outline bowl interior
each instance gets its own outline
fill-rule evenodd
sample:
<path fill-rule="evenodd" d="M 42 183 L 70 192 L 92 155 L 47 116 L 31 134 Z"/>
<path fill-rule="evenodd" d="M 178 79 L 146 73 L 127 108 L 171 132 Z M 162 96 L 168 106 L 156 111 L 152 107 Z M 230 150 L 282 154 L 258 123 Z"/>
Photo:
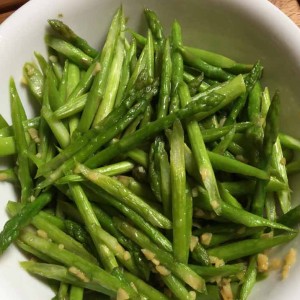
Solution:
<path fill-rule="evenodd" d="M 299 128 L 300 107 L 299 103 L 300 89 L 299 81 L 300 75 L 300 31 L 293 23 L 266 0 L 254 0 L 250 1 L 230 0 L 225 1 L 213 0 L 190 0 L 186 1 L 176 0 L 163 1 L 153 0 L 122 0 L 125 13 L 129 18 L 128 25 L 140 31 L 146 30 L 142 10 L 147 7 L 153 9 L 158 13 L 167 32 L 173 20 L 177 19 L 182 26 L 183 37 L 186 44 L 222 53 L 238 61 L 254 63 L 259 59 L 264 66 L 264 83 L 269 87 L 272 95 L 276 89 L 280 90 L 282 102 L 281 120 L 283 130 L 300 138 Z M 14 77 L 18 85 L 21 96 L 25 101 L 29 114 L 33 114 L 26 92 L 21 86 L 22 68 L 24 62 L 33 60 L 33 52 L 37 51 L 45 54 L 46 50 L 43 39 L 47 25 L 47 19 L 62 16 L 63 21 L 96 47 L 101 46 L 104 39 L 113 14 L 120 4 L 120 0 L 64 0 L 31 0 L 1 25 L 0 30 L 0 109 L 1 113 L 10 120 L 10 110 L 8 92 L 8 81 L 10 76 Z M 1 270 L 0 290 L 3 299 L 9 299 L 38 300 L 51 297 L 52 291 L 37 280 L 32 278 L 19 267 L 18 262 L 24 258 L 13 246 L 0 258 Z M 256 285 L 250 299 L 267 299 L 280 300 L 286 297 L 291 300 L 300 299 L 300 286 L 296 282 L 300 267 L 299 260 L 292 270 L 288 281 L 278 282 L 278 273 L 274 273 L 266 280 Z M 8 184 L 0 183 L 2 195 L 0 202 L 0 228 L 7 219 L 5 212 L 5 205 L 7 200 L 15 199 L 14 191 Z M 300 190 L 296 183 L 298 178 L 294 178 L 292 184 L 294 199 L 300 199 Z M 284 254 L 290 246 L 298 247 L 300 243 L 300 238 L 281 250 Z M 1 160 L 1 166 L 6 165 L 5 161 Z"/>

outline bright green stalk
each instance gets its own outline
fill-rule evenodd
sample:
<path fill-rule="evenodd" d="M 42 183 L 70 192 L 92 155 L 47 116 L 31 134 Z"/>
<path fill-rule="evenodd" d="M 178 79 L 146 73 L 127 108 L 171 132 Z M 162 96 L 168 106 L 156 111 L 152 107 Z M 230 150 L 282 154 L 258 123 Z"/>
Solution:
<path fill-rule="evenodd" d="M 99 255 L 101 255 L 101 251 L 99 250 L 99 246 L 103 243 L 107 246 L 114 255 L 119 259 L 122 264 L 132 272 L 137 272 L 134 264 L 131 257 L 127 257 L 125 249 L 121 246 L 115 238 L 101 228 L 100 224 L 93 210 L 91 205 L 84 192 L 80 185 L 76 184 L 69 184 L 70 191 L 73 198 L 86 226 L 86 227 L 92 238 Z"/>
<path fill-rule="evenodd" d="M 18 167 L 17 172 L 18 178 L 20 182 L 21 188 L 21 202 L 24 203 L 28 202 L 30 197 L 32 194 L 33 183 L 30 172 L 30 168 L 29 161 L 27 155 L 28 143 L 27 145 L 25 130 L 23 126 L 23 122 L 26 118 L 24 110 L 13 79 L 11 79 L 9 88 L 10 90 L 10 97 L 12 116 L 12 121 L 17 152 L 18 156 L 17 155 Z"/>
<path fill-rule="evenodd" d="M 107 79 L 105 90 L 102 101 L 101 101 L 96 114 L 93 123 L 93 127 L 97 124 L 107 116 L 112 110 L 114 106 L 117 93 L 119 85 L 120 78 L 122 70 L 122 66 L 124 58 L 124 42 L 123 38 L 119 38 L 116 46 L 115 55 L 112 61 L 109 73 Z"/>
<path fill-rule="evenodd" d="M 107 192 L 123 203 L 127 205 L 150 222 L 153 225 L 162 228 L 170 229 L 172 225 L 170 221 L 160 213 L 148 205 L 145 201 L 134 194 L 121 183 L 116 179 L 91 170 L 83 165 L 77 165 L 76 169 L 84 175 L 89 180 L 102 188 Z"/>
<path fill-rule="evenodd" d="M 97 264 L 97 260 L 79 243 L 53 224 L 49 222 L 42 217 L 45 215 L 40 212 L 32 218 L 33 219 L 29 222 L 33 225 L 38 229 L 44 231 L 48 237 L 58 244 L 62 245 L 66 249 L 84 258 L 89 261 Z M 21 211 L 21 207 L 17 205 L 12 205 L 15 203 L 11 203 L 7 207 L 8 213 L 12 216 L 16 215 Z"/>
<path fill-rule="evenodd" d="M 213 248 L 208 250 L 209 255 L 218 257 L 219 259 L 223 259 L 225 262 L 238 259 L 244 257 L 262 252 L 263 251 L 284 243 L 286 243 L 294 239 L 298 235 L 295 233 L 291 234 L 279 235 L 272 238 L 262 239 L 261 238 L 255 239 L 248 239 L 228 244 Z"/>
<path fill-rule="evenodd" d="M 15 141 L 14 137 L 3 137 L 1 138 L 0 139 L 0 157 L 3 157 L 11 155 L 16 154 L 16 148 Z"/>
<path fill-rule="evenodd" d="M 88 55 L 94 58 L 98 55 L 98 51 L 96 50 L 88 44 L 88 42 L 79 36 L 68 26 L 60 20 L 54 19 L 49 19 L 48 22 L 54 31 L 55 31 L 68 41 Z"/>
<path fill-rule="evenodd" d="M 28 62 L 24 64 L 23 69 L 23 75 L 25 79 L 29 89 L 32 94 L 38 101 L 40 104 L 42 101 L 43 95 L 44 81 L 44 77 L 43 75 L 36 66 L 35 64 Z"/>
<path fill-rule="evenodd" d="M 173 125 L 173 131 L 169 134 L 170 154 L 170 175 L 171 189 L 172 209 L 173 231 L 173 245 L 174 259 L 182 263 L 188 263 L 189 245 L 187 242 L 187 231 L 188 233 L 186 214 L 187 207 L 186 201 L 187 201 L 185 192 L 186 190 L 186 176 L 185 172 L 184 149 L 184 134 L 182 126 L 179 121 L 175 121 Z"/>
<path fill-rule="evenodd" d="M 115 296 L 116 292 L 112 290 L 106 289 L 97 282 L 85 282 L 76 277 L 69 272 L 67 268 L 61 265 L 53 264 L 38 263 L 33 261 L 25 261 L 20 263 L 22 267 L 27 271 L 33 274 L 58 281 L 63 282 L 88 289 L 92 290 L 97 291 L 106 295 Z"/>
<path fill-rule="evenodd" d="M 70 143 L 70 136 L 68 131 L 64 124 L 54 116 L 54 114 L 51 110 L 51 109 L 46 106 L 42 106 L 41 114 L 44 118 L 51 129 L 59 144 L 62 148 L 66 148 Z"/>
<path fill-rule="evenodd" d="M 133 289 L 126 285 L 118 279 L 110 274 L 99 267 L 87 261 L 81 257 L 71 252 L 64 249 L 59 249 L 57 245 L 42 238 L 37 237 L 34 233 L 27 232 L 23 232 L 20 237 L 22 241 L 40 251 L 50 256 L 50 257 L 68 267 L 69 273 L 75 266 L 75 270 L 81 272 L 83 276 L 81 276 L 83 283 L 87 283 L 91 282 L 99 285 L 112 293 L 117 293 L 117 290 L 121 288 L 125 290 L 128 295 L 134 299 L 139 299 Z"/>
<path fill-rule="evenodd" d="M 192 120 L 186 123 L 190 143 L 192 148 L 192 152 L 195 159 L 198 171 L 201 178 L 204 186 L 208 193 L 210 201 L 211 206 L 218 215 L 220 212 L 220 203 L 221 199 L 219 193 L 215 176 L 209 156 L 207 152 L 199 126 L 197 121 Z M 184 83 L 182 83 L 179 88 L 179 95 L 181 103 L 183 107 L 190 103 L 191 99 L 187 85 Z"/>
<path fill-rule="evenodd" d="M 51 201 L 52 197 L 51 193 L 43 193 L 32 202 L 26 203 L 19 213 L 6 222 L 0 235 L 0 256 L 12 242 L 18 238 L 21 229 L 22 229 L 29 224 L 34 216 L 47 204 Z"/>
<path fill-rule="evenodd" d="M 182 280 L 195 290 L 201 293 L 205 293 L 205 283 L 203 279 L 194 272 L 186 265 L 175 261 L 171 254 L 162 250 L 156 246 L 143 234 L 138 230 L 133 227 L 124 221 L 114 217 L 114 221 L 118 229 L 126 236 L 132 240 L 140 246 L 144 250 L 142 250 L 147 259 L 150 260 L 156 259 L 176 276 Z"/>
<path fill-rule="evenodd" d="M 83 299 L 84 293 L 84 289 L 82 287 L 72 286 L 70 287 L 69 300 L 83 300 L 84 298 Z"/>
<path fill-rule="evenodd" d="M 157 119 L 166 116 L 169 106 L 171 90 L 171 80 L 172 72 L 171 51 L 170 44 L 168 38 L 165 42 L 162 60 L 162 66 L 160 86 L 159 98 L 157 112 Z"/>
<path fill-rule="evenodd" d="M 179 23 L 175 20 L 172 25 L 171 44 L 172 49 L 171 58 L 172 69 L 171 78 L 171 95 L 169 111 L 173 112 L 179 109 L 179 100 L 178 96 L 177 91 L 179 85 L 183 80 L 183 70 L 184 68 L 183 63 L 183 59 L 181 54 L 178 50 L 178 47 L 180 47 L 182 43 L 182 38 L 181 27 Z"/>
<path fill-rule="evenodd" d="M 88 69 L 88 67 L 92 64 L 93 60 L 92 58 L 83 52 L 83 51 L 69 43 L 59 38 L 57 38 L 53 36 L 48 35 L 45 40 L 47 45 L 65 56 L 80 67 L 84 69 Z"/>
<path fill-rule="evenodd" d="M 105 44 L 101 52 L 100 60 L 99 60 L 101 71 L 96 74 L 93 84 L 89 93 L 86 105 L 84 109 L 78 126 L 78 130 L 84 132 L 88 130 L 92 124 L 100 102 L 103 97 L 105 91 L 105 87 L 111 64 L 113 58 L 114 50 L 118 42 L 118 38 L 123 25 L 123 13 L 122 9 L 118 9 L 112 21 L 106 40 Z"/>

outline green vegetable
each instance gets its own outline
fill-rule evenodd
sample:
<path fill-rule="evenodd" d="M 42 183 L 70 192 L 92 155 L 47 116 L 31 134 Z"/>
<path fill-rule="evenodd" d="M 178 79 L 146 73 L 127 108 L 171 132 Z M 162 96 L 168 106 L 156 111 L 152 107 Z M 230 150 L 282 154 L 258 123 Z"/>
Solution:
<path fill-rule="evenodd" d="M 37 215 L 40 210 L 51 201 L 52 197 L 51 193 L 47 192 L 42 194 L 33 201 L 26 204 L 24 206 L 19 213 L 6 222 L 3 229 L 0 234 L 0 254 L 2 254 L 11 243 L 18 238 L 20 232 L 24 227 L 30 223 L 32 218 Z"/>
<path fill-rule="evenodd" d="M 24 86 L 38 103 L 35 107 L 36 117 L 28 118 L 12 78 L 9 83 L 12 125 L 0 113 L 0 157 L 5 159 L 5 166 L 0 172 L 0 180 L 15 184 L 17 201 L 8 201 L 7 208 L 9 218 L 0 234 L 0 255 L 13 243 L 36 260 L 21 263 L 22 267 L 29 272 L 55 283 L 55 299 L 81 300 L 86 299 L 158 299 L 217 300 L 222 298 L 229 281 L 234 299 L 247 299 L 260 275 L 257 260 L 258 254 L 291 241 L 297 236 L 300 219 L 300 208 L 293 203 L 289 175 L 300 171 L 299 157 L 300 143 L 298 139 L 279 131 L 279 92 L 271 100 L 269 90 L 264 84 L 262 63 L 242 63 L 211 50 L 206 50 L 185 44 L 185 29 L 174 19 L 168 33 L 155 11 L 145 8 L 145 36 L 131 29 L 121 6 L 114 14 L 102 45 L 96 49 L 61 20 L 51 19 L 45 42 L 49 49 L 48 58 L 34 52 L 35 62 L 25 62 L 23 69 Z"/>

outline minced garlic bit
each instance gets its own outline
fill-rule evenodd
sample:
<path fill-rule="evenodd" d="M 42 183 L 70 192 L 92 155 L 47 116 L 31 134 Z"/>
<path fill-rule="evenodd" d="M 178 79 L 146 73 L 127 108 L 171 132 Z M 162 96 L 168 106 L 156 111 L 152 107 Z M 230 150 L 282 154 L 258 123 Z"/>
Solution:
<path fill-rule="evenodd" d="M 142 173 L 146 173 L 146 171 L 144 167 L 143 166 L 139 166 L 138 169 L 139 172 Z"/>
<path fill-rule="evenodd" d="M 213 256 L 209 256 L 210 262 L 216 266 L 214 267 L 218 267 L 217 268 L 224 265 L 225 264 L 223 259 L 219 259 L 218 257 Z"/>
<path fill-rule="evenodd" d="M 222 127 L 225 123 L 227 118 L 225 117 L 227 116 L 225 116 L 221 117 L 221 119 L 219 121 L 219 126 Z"/>
<path fill-rule="evenodd" d="M 158 265 L 154 268 L 156 268 L 157 272 L 163 276 L 166 276 L 170 274 L 171 272 L 165 267 L 161 265 Z"/>
<path fill-rule="evenodd" d="M 295 249 L 293 248 L 291 248 L 287 254 L 284 259 L 284 262 L 282 270 L 282 278 L 283 280 L 287 278 L 289 274 L 289 272 L 292 266 L 295 264 L 296 260 L 297 253 Z"/>
<path fill-rule="evenodd" d="M 97 62 L 93 71 L 93 76 L 94 76 L 101 71 L 101 64 L 98 62 Z"/>
<path fill-rule="evenodd" d="M 268 271 L 269 267 L 269 260 L 267 255 L 260 253 L 257 256 L 257 264 L 258 272 L 264 272 Z"/>
<path fill-rule="evenodd" d="M 123 257 L 125 261 L 129 260 L 131 257 L 130 253 L 127 251 L 125 251 Z"/>
<path fill-rule="evenodd" d="M 147 260 L 151 260 L 155 258 L 155 254 L 154 253 L 147 249 L 141 249 L 142 253 L 143 253 Z"/>
<path fill-rule="evenodd" d="M 189 291 L 190 298 L 191 300 L 195 300 L 197 296 L 196 292 L 194 291 Z"/>
<path fill-rule="evenodd" d="M 129 295 L 128 294 L 124 289 L 120 288 L 119 288 L 117 292 L 117 295 L 116 300 L 125 300 L 129 299 Z"/>
<path fill-rule="evenodd" d="M 154 258 L 150 261 L 156 266 L 160 265 L 160 261 L 157 259 Z"/>
<path fill-rule="evenodd" d="M 32 67 L 32 66 L 28 64 L 25 66 L 27 75 L 30 77 L 34 75 L 35 71 L 34 67 Z"/>
<path fill-rule="evenodd" d="M 37 231 L 37 235 L 42 238 L 44 239 L 48 239 L 48 237 L 47 233 L 43 230 L 38 229 Z"/>
<path fill-rule="evenodd" d="M 282 157 L 280 161 L 280 164 L 284 166 L 286 165 L 286 158 L 284 157 Z"/>
<path fill-rule="evenodd" d="M 201 239 L 201 243 L 204 245 L 209 246 L 212 238 L 212 233 L 203 233 L 200 238 Z"/>
<path fill-rule="evenodd" d="M 221 295 L 223 300 L 234 300 L 233 295 L 231 287 L 230 281 L 223 281 L 222 284 L 220 291 Z"/>
<path fill-rule="evenodd" d="M 35 157 L 36 156 L 38 158 L 42 158 L 42 155 L 40 152 L 36 153 Z"/>
<path fill-rule="evenodd" d="M 29 198 L 29 202 L 34 202 L 36 198 L 35 196 L 31 195 Z"/>
<path fill-rule="evenodd" d="M 62 250 L 64 249 L 64 244 L 59 244 L 58 247 L 61 251 Z"/>
<path fill-rule="evenodd" d="M 130 285 L 137 293 L 138 291 L 134 283 L 132 282 L 130 282 Z"/>
<path fill-rule="evenodd" d="M 36 143 L 40 143 L 40 140 L 38 132 L 36 128 L 30 128 L 29 127 L 28 132 L 32 140 Z"/>
<path fill-rule="evenodd" d="M 88 277 L 80 270 L 74 266 L 71 267 L 67 270 L 72 274 L 76 276 L 78 278 L 84 282 L 86 282 L 86 283 L 90 281 Z"/>
<path fill-rule="evenodd" d="M 29 84 L 28 83 L 27 79 L 23 76 L 20 81 L 21 81 L 21 84 L 25 85 Z"/>
<path fill-rule="evenodd" d="M 187 284 L 195 290 L 202 290 L 204 288 L 204 284 L 203 281 L 198 278 L 193 276 L 194 275 L 191 275 L 185 278 Z"/>
<path fill-rule="evenodd" d="M 219 208 L 220 205 L 217 200 L 213 200 L 211 203 L 211 207 L 215 210 Z"/>
<path fill-rule="evenodd" d="M 210 278 L 209 278 L 208 282 L 213 283 L 218 283 L 216 284 L 220 285 L 222 280 L 222 276 L 214 276 Z"/>
<path fill-rule="evenodd" d="M 199 240 L 199 238 L 195 236 L 191 236 L 190 243 L 190 251 L 193 252 L 194 248 L 195 248 Z"/>
<path fill-rule="evenodd" d="M 209 172 L 208 172 L 207 168 L 200 168 L 199 172 L 203 181 L 205 181 L 207 177 Z"/>
<path fill-rule="evenodd" d="M 56 56 L 52 55 L 50 57 L 49 55 L 49 60 L 53 63 L 57 63 L 58 60 Z"/>
<path fill-rule="evenodd" d="M 84 171 L 82 173 L 88 177 L 86 178 L 88 178 L 92 181 L 97 181 L 99 179 L 100 173 L 96 171 L 89 171 L 88 173 Z"/>

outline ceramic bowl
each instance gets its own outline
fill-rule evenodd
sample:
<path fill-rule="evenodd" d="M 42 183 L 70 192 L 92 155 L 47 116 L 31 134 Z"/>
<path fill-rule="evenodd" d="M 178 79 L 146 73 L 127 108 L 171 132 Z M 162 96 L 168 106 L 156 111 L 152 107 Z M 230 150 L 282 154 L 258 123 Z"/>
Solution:
<path fill-rule="evenodd" d="M 44 38 L 47 26 L 47 19 L 62 16 L 63 21 L 85 38 L 94 46 L 98 47 L 102 44 L 113 14 L 122 1 L 125 13 L 129 18 L 128 25 L 142 31 L 145 27 L 142 11 L 146 6 L 157 12 L 167 29 L 175 18 L 181 23 L 185 43 L 221 53 L 238 61 L 254 63 L 259 59 L 264 66 L 264 82 L 270 89 L 272 94 L 276 88 L 280 90 L 282 102 L 281 118 L 283 130 L 299 138 L 300 109 L 300 31 L 292 21 L 266 0 L 253 0 L 249 1 L 237 0 L 189 0 L 185 1 L 179 0 L 100 0 L 31 0 L 0 25 L 0 112 L 10 121 L 10 109 L 8 91 L 9 76 L 13 76 L 17 83 L 21 82 L 23 62 L 34 60 L 33 52 L 37 51 L 46 54 Z M 0 257 L 0 298 L 12 300 L 32 300 L 51 299 L 54 293 L 44 284 L 21 269 L 18 262 L 24 257 L 13 245 L 5 254 Z M 280 281 L 278 273 L 273 273 L 265 280 L 256 285 L 249 299 L 296 300 L 300 299 L 300 260 L 298 260 L 286 281 Z M 6 201 L 16 198 L 13 190 L 9 184 L 0 183 L 1 196 L 0 203 L 0 229 L 7 219 L 5 212 Z M 19 92 L 29 114 L 34 114 L 28 104 L 26 91 L 18 83 Z M 300 199 L 300 187 L 295 180 L 292 184 L 294 199 Z M 300 242 L 299 237 L 281 250 L 285 254 L 289 247 L 299 248 Z M 7 163 L 1 159 L 2 167 Z"/>

